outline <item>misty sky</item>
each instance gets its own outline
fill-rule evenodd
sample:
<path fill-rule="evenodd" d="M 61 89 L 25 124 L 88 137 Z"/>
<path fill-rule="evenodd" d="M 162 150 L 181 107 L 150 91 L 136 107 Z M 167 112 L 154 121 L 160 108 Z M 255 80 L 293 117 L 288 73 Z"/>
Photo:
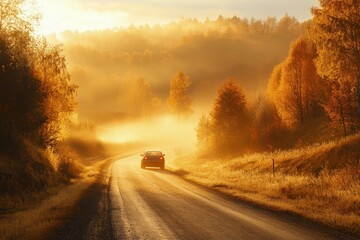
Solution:
<path fill-rule="evenodd" d="M 310 7 L 319 5 L 317 0 L 214 0 L 113 0 L 37 0 L 37 7 L 42 14 L 43 18 L 39 31 L 43 34 L 48 34 L 54 32 L 60 32 L 66 30 L 71 30 L 84 31 L 94 29 L 101 29 L 121 27 L 126 27 L 132 24 L 138 25 L 147 23 L 152 24 L 160 23 L 161 24 L 176 20 L 182 17 L 191 18 L 197 18 L 203 21 L 207 16 L 211 19 L 216 19 L 220 14 L 227 18 L 235 15 L 240 17 L 264 19 L 268 16 L 275 16 L 279 18 L 287 14 L 295 17 L 301 21 L 311 18 Z"/>

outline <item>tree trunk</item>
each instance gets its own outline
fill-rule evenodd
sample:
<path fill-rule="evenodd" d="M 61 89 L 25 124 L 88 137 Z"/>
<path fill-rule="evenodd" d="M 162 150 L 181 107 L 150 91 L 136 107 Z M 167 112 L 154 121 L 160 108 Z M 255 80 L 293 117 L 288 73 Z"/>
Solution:
<path fill-rule="evenodd" d="M 339 109 L 340 107 L 340 112 L 341 122 L 343 127 L 344 135 L 345 139 L 347 137 L 347 133 L 345 119 L 343 109 L 343 107 L 340 101 L 338 99 Z"/>
<path fill-rule="evenodd" d="M 356 100 L 357 110 L 357 114 L 356 114 L 359 119 L 360 117 L 360 70 L 359 70 L 356 77 Z"/>

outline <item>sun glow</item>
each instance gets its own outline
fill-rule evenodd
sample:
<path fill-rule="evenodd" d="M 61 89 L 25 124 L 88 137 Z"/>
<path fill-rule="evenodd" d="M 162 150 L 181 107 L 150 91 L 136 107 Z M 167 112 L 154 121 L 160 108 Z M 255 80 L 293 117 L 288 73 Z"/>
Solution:
<path fill-rule="evenodd" d="M 101 141 L 113 143 L 128 143 L 141 142 L 149 144 L 173 146 L 177 146 L 185 149 L 192 148 L 196 145 L 195 132 L 194 120 L 179 120 L 175 117 L 167 116 L 162 116 L 151 119 L 146 119 L 124 123 L 113 124 L 98 128 L 98 136 Z"/>
<path fill-rule="evenodd" d="M 38 0 L 37 7 L 42 14 L 40 25 L 37 31 L 44 36 L 53 33 L 58 33 L 67 30 L 78 31 L 82 32 L 84 31 L 106 29 L 111 29 L 117 26 L 123 25 L 126 23 L 127 13 L 121 11 L 116 9 L 111 11 L 100 11 L 90 8 L 86 9 L 82 9 L 82 6 L 69 0 L 58 1 Z"/>
<path fill-rule="evenodd" d="M 62 32 L 66 30 L 79 31 L 81 32 L 91 30 L 110 29 L 122 27 L 127 27 L 132 24 L 139 25 L 148 24 L 152 25 L 157 24 L 164 24 L 172 21 L 176 21 L 182 17 L 204 20 L 209 17 L 215 19 L 221 14 L 225 16 L 235 16 L 250 18 L 265 18 L 269 16 L 283 17 L 285 13 L 303 20 L 310 18 L 310 7 L 316 4 L 316 0 L 297 1 L 279 0 L 275 2 L 271 2 L 264 0 L 251 1 L 247 0 L 225 2 L 200 0 L 195 3 L 187 0 L 179 1 L 168 1 L 162 0 L 152 1 L 106 0 L 108 1 L 88 0 L 34 0 L 40 13 L 42 14 L 42 18 L 38 32 L 45 35 Z"/>

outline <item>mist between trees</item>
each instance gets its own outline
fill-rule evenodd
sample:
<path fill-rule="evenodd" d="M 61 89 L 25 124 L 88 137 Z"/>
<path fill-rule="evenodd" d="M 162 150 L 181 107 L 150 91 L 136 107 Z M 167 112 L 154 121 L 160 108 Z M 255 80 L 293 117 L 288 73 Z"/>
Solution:
<path fill-rule="evenodd" d="M 302 24 L 292 17 L 286 16 L 278 20 L 272 17 L 264 20 L 219 17 L 215 20 L 184 19 L 165 25 L 131 27 L 122 29 L 78 33 L 69 31 L 53 37 L 52 41 L 63 40 L 73 80 L 83 89 L 79 94 L 80 109 L 79 114 L 80 119 L 92 119 L 99 122 L 130 114 L 145 115 L 152 113 L 161 114 L 167 112 L 170 82 L 180 69 L 191 81 L 188 91 L 192 109 L 197 116 L 205 113 L 199 124 L 203 125 L 208 121 L 212 122 L 213 103 L 218 98 L 217 91 L 226 79 L 233 78 L 234 85 L 239 84 L 246 99 L 245 118 L 240 120 L 244 129 L 241 133 L 243 139 L 232 139 L 245 143 L 235 151 L 268 150 L 290 147 L 324 140 L 341 135 L 345 136 L 357 132 L 359 124 L 359 86 L 358 19 L 349 15 L 357 16 L 358 9 L 351 4 L 323 1 L 319 9 L 312 9 L 314 18 Z M 343 16 L 336 9 L 338 4 L 350 14 Z M 312 130 L 317 136 L 309 137 Z M 335 18 L 329 13 L 334 10 Z"/>
<path fill-rule="evenodd" d="M 21 148 L 26 149 L 25 141 L 29 139 L 35 154 L 45 155 L 56 152 L 55 147 L 63 132 L 63 127 L 75 109 L 75 85 L 70 82 L 70 74 L 74 83 L 79 86 L 78 95 L 78 120 L 98 124 L 136 117 L 156 116 L 170 112 L 175 115 L 204 114 L 200 119 L 196 130 L 199 146 L 205 153 L 238 154 L 250 151 L 288 148 L 319 140 L 306 134 L 328 124 L 341 131 L 344 136 L 358 131 L 360 102 L 359 6 L 358 2 L 321 1 L 320 8 L 313 10 L 314 19 L 301 23 L 287 15 L 280 19 L 270 17 L 264 20 L 219 17 L 215 20 L 182 19 L 165 25 L 143 26 L 80 33 L 67 31 L 50 37 L 48 41 L 34 36 L 33 26 L 36 16 L 22 17 L 20 6 L 23 1 L 18 0 L 3 5 L 0 22 L 1 40 L 0 44 L 2 68 L 0 105 L 1 117 L 1 151 L 18 159 L 25 159 L 26 151 L 16 151 Z M 55 170 L 59 168 L 60 160 L 55 157 L 53 163 L 45 161 L 41 165 L 52 165 Z M 51 45 L 61 41 L 64 45 L 64 53 L 59 45 Z M 180 79 L 183 86 L 172 87 Z"/>
<path fill-rule="evenodd" d="M 208 150 L 209 146 L 216 152 L 228 154 L 242 152 L 252 149 L 265 149 L 269 150 L 292 147 L 297 143 L 301 145 L 301 140 L 306 138 L 305 134 L 316 129 L 320 125 L 326 124 L 336 130 L 341 130 L 344 137 L 358 132 L 360 127 L 360 3 L 356 1 L 320 1 L 320 7 L 312 9 L 313 17 L 307 27 L 307 33 L 302 36 L 292 43 L 288 55 L 284 61 L 275 67 L 269 81 L 266 95 L 260 96 L 255 104 L 247 110 L 242 90 L 231 81 L 225 84 L 220 91 L 209 116 L 204 116 L 200 119 L 197 131 L 198 141 Z M 246 114 L 237 114 L 247 111 L 250 118 L 250 122 L 246 119 Z M 330 139 L 332 131 L 325 131 Z M 317 141 L 316 136 L 311 136 Z M 333 134 L 339 136 L 339 132 Z M 298 135 L 297 139 L 291 139 Z"/>
<path fill-rule="evenodd" d="M 182 19 L 169 24 L 150 26 L 146 25 L 100 31 L 92 31 L 80 33 L 67 31 L 55 36 L 49 37 L 50 41 L 63 43 L 72 79 L 79 87 L 79 118 L 83 120 L 95 119 L 100 122 L 110 118 L 118 113 L 127 113 L 139 108 L 134 99 L 130 100 L 128 90 L 132 91 L 135 82 L 141 79 L 147 85 L 156 101 L 156 109 L 167 112 L 168 108 L 167 100 L 170 89 L 170 82 L 181 69 L 192 83 L 189 89 L 189 94 L 192 100 L 192 107 L 195 114 L 204 111 L 210 107 L 220 83 L 230 77 L 236 78 L 241 84 L 246 92 L 249 99 L 253 100 L 260 89 L 265 90 L 268 78 L 274 65 L 280 62 L 287 54 L 290 43 L 303 33 L 307 23 L 301 23 L 289 16 L 278 19 L 271 17 L 265 20 L 247 19 L 242 19 L 238 17 L 226 18 L 220 16 L 215 20 Z"/>

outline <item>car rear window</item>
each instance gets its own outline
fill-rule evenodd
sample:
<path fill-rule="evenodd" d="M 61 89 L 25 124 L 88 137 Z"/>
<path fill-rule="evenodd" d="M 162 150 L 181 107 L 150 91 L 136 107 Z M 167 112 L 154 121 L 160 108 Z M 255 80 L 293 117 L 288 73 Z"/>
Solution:
<path fill-rule="evenodd" d="M 145 153 L 147 154 L 145 155 L 150 156 L 162 156 L 162 152 L 156 151 L 150 151 Z"/>

